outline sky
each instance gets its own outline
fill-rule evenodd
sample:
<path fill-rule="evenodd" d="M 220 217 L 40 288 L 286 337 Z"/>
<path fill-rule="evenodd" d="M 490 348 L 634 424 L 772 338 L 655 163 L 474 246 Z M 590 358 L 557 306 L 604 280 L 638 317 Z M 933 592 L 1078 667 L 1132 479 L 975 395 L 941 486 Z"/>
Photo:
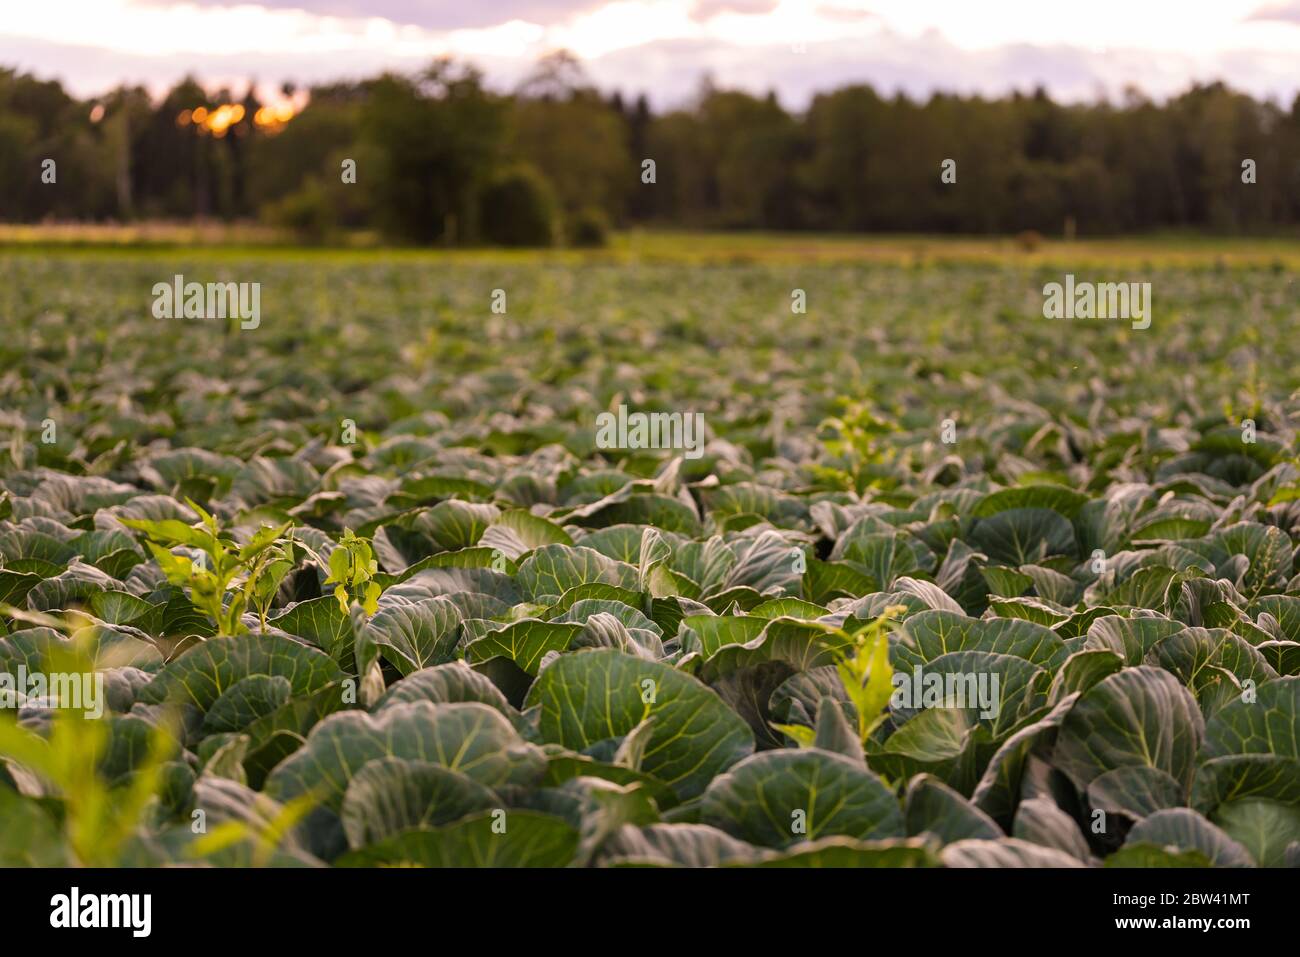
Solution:
<path fill-rule="evenodd" d="M 0 0 L 0 64 L 60 80 L 79 96 L 91 96 L 126 81 L 160 92 L 189 72 L 211 87 L 227 84 L 239 92 L 254 78 L 261 89 L 372 75 L 384 69 L 413 70 L 439 54 L 476 62 L 495 89 L 510 89 L 547 52 L 566 48 L 582 58 L 591 79 L 604 89 L 646 94 L 658 109 L 686 102 L 707 73 L 717 85 L 777 94 L 787 107 L 799 109 L 817 92 L 857 81 L 922 97 L 936 90 L 993 95 L 1043 85 L 1060 100 L 1117 99 L 1130 84 L 1159 99 L 1182 91 L 1195 81 L 1224 80 L 1239 89 L 1289 105 L 1300 90 L 1300 0 L 376 0 L 188 0 Z"/>

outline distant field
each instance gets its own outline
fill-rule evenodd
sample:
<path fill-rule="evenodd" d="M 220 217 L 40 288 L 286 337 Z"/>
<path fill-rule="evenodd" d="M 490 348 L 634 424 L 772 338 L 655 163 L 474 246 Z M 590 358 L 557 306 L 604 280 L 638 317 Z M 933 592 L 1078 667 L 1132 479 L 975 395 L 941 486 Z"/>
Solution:
<path fill-rule="evenodd" d="M 1300 269 L 1300 238 L 1245 238 L 1162 235 L 1141 237 L 1065 240 L 1047 238 L 1026 243 L 1016 237 L 963 237 L 908 235 L 857 236 L 796 233 L 637 231 L 615 233 L 608 249 L 590 251 L 560 250 L 533 251 L 401 249 L 384 248 L 372 233 L 354 234 L 324 248 L 303 249 L 284 232 L 258 225 L 145 223 L 136 225 L 98 225 L 76 224 L 24 225 L 0 224 L 0 249 L 47 248 L 111 250 L 183 249 L 189 247 L 219 250 L 253 249 L 278 255 L 336 255 L 341 251 L 386 259 L 437 257 L 574 261 L 654 261 L 710 263 L 851 262 L 884 262 L 906 264 L 943 261 L 1075 264 L 1133 262 L 1160 265 L 1269 265 L 1290 269 Z"/>
<path fill-rule="evenodd" d="M 622 233 L 615 247 L 622 252 L 649 257 L 700 259 L 719 261 L 809 261 L 838 262 L 871 261 L 912 264 L 931 261 L 1006 262 L 1084 264 L 1116 261 L 1193 266 L 1214 263 L 1300 266 L 1300 238 L 1248 239 L 1176 236 L 1074 240 L 1044 239 L 1027 245 L 1016 237 L 993 238 L 933 236 L 854 236 L 754 233 L 661 233 Z"/>
<path fill-rule="evenodd" d="M 801 388 L 804 426 L 816 425 L 836 393 L 855 397 L 871 386 L 871 401 L 885 408 L 932 412 L 949 402 L 968 410 L 989 403 L 988 385 L 1004 381 L 1056 414 L 1081 413 L 1063 391 L 1074 381 L 1115 415 L 1176 384 L 1198 414 L 1245 408 L 1262 398 L 1285 399 L 1300 383 L 1299 346 L 1292 332 L 1300 291 L 1294 271 L 1278 263 L 1292 248 L 1282 245 L 1093 243 L 1095 260 L 1059 245 L 1028 255 L 1005 242 L 625 234 L 609 253 L 547 252 L 203 248 L 8 249 L 0 252 L 1 297 L 9 355 L 17 360 L 23 343 L 43 355 L 50 332 L 61 330 L 76 342 L 102 342 L 107 354 L 136 345 L 165 353 L 144 370 L 169 382 L 177 366 L 205 369 L 293 352 L 298 370 L 331 377 L 340 373 L 331 344 L 346 332 L 350 370 L 377 382 L 401 371 L 400 360 L 440 358 L 428 385 L 458 374 L 483 374 L 520 363 L 530 368 L 550 365 L 565 379 L 598 371 L 595 382 L 617 363 L 637 379 L 673 376 L 661 399 L 682 401 L 703 388 L 725 388 L 775 362 L 790 365 L 789 380 Z M 153 320 L 151 288 L 179 273 L 194 281 L 260 281 L 264 322 L 256 333 L 221 335 L 221 322 Z M 1125 321 L 1044 319 L 1042 288 L 1068 271 L 1093 280 L 1152 282 L 1153 328 L 1133 331 Z M 508 296 L 505 316 L 491 313 L 491 293 L 500 287 Z M 807 314 L 792 313 L 792 290 L 805 291 Z M 64 358 L 80 363 L 80 349 Z"/>
<path fill-rule="evenodd" d="M 1300 595 L 1298 245 L 1168 239 L 1047 245 L 1030 254 L 1011 241 L 645 234 L 621 234 L 609 252 L 513 253 L 114 245 L 69 250 L 28 234 L 0 253 L 0 673 L 75 652 L 109 681 L 105 736 L 63 734 L 49 795 L 60 793 L 59 766 L 108 791 L 158 771 L 156 803 L 113 806 L 114 829 L 78 817 L 108 804 L 32 798 L 31 782 L 0 763 L 0 819 L 0 862 L 302 864 L 1066 866 L 1279 865 L 1300 860 Z M 1151 283 L 1150 328 L 1117 319 L 1044 319 L 1043 287 L 1071 271 L 1091 281 Z M 260 284 L 259 323 L 155 317 L 153 287 L 185 280 Z M 705 430 L 659 449 L 598 424 L 618 410 L 701 418 Z M 0 714 L 0 756 L 30 755 L 49 721 L 82 721 L 33 694 L 15 727 Z M 981 698 L 894 698 L 894 680 L 921 674 L 971 681 Z M 195 840 L 193 811 L 233 825 L 224 844 Z M 165 703 L 185 719 L 167 731 Z"/>

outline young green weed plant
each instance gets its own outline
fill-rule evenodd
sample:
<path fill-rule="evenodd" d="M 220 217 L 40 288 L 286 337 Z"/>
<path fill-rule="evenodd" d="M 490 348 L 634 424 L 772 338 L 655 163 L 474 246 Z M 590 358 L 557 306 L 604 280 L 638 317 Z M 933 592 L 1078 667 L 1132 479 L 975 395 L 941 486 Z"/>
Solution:
<path fill-rule="evenodd" d="M 179 751 L 176 716 L 165 711 L 149 732 L 147 752 L 126 779 L 112 783 L 101 772 L 112 745 L 112 728 L 106 719 L 89 717 L 82 709 L 56 706 L 46 734 L 36 733 L 0 711 L 0 759 L 20 766 L 40 781 L 41 790 L 58 801 L 59 838 L 71 863 L 89 867 L 117 866 L 128 844 L 146 822 L 149 809 L 162 788 L 165 765 Z M 90 674 L 104 663 L 94 661 L 88 647 L 89 638 L 74 638 L 66 644 L 51 644 L 43 664 L 49 673 Z M 75 628 L 76 622 L 40 615 L 41 623 L 63 629 Z M 80 629 L 87 637 L 93 629 Z M 5 613 L 20 611 L 9 607 Z"/>
<path fill-rule="evenodd" d="M 323 561 L 320 556 L 308 549 L 317 563 L 329 570 L 329 575 L 323 584 L 335 586 L 333 592 L 342 610 L 346 613 L 352 600 L 358 602 L 367 615 L 374 615 L 378 609 L 377 603 L 383 588 L 374 578 L 378 571 L 378 565 L 370 542 L 354 534 L 351 529 L 346 529 L 338 544 L 330 553 L 327 561 Z"/>
<path fill-rule="evenodd" d="M 215 518 L 192 500 L 186 502 L 201 518 L 194 527 L 176 519 L 156 520 L 123 520 L 124 525 L 145 534 L 147 546 L 170 583 L 189 590 L 195 607 L 209 616 L 216 624 L 218 637 L 242 634 L 248 630 L 241 618 L 251 603 L 257 612 L 264 630 L 268 611 L 281 582 L 294 565 L 292 542 L 280 542 L 292 525 L 265 526 L 257 531 L 246 545 L 241 545 L 221 530 Z M 188 550 L 190 554 L 175 554 L 178 548 Z"/>
<path fill-rule="evenodd" d="M 857 735 L 864 749 L 871 735 L 889 716 L 888 705 L 893 692 L 893 669 L 889 659 L 889 636 L 893 621 L 907 610 L 904 605 L 888 606 L 875 620 L 863 624 L 850 632 L 839 629 L 836 634 L 848 641 L 835 664 L 842 685 L 857 714 Z M 772 726 L 794 740 L 802 747 L 812 747 L 816 734 L 814 729 L 801 725 L 778 724 Z"/>
<path fill-rule="evenodd" d="M 815 463 L 811 470 L 817 478 L 834 485 L 861 493 L 868 488 L 880 488 L 892 484 L 888 475 L 888 467 L 895 458 L 888 439 L 899 430 L 896 424 L 876 413 L 864 402 L 841 397 L 837 402 L 842 406 L 841 414 L 823 420 L 819 425 L 818 436 L 832 460 L 825 464 Z"/>
<path fill-rule="evenodd" d="M 276 854 L 298 825 L 320 801 L 316 794 L 308 793 L 295 798 L 280 808 L 267 820 L 231 820 L 222 823 L 193 841 L 188 848 L 189 856 L 195 859 L 209 858 L 241 845 L 251 848 L 248 862 L 251 866 L 261 868 L 273 865 Z"/>

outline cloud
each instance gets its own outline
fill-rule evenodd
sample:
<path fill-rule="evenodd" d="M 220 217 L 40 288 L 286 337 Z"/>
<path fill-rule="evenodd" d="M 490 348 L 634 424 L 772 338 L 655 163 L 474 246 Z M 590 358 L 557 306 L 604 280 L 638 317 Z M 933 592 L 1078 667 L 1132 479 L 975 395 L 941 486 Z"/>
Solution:
<path fill-rule="evenodd" d="M 268 9 L 299 10 L 316 15 L 353 19 L 382 18 L 402 26 L 415 26 L 438 31 L 490 27 L 516 20 L 550 24 L 599 7 L 604 0 L 492 0 L 485 2 L 470 0 L 255 0 L 255 5 Z M 245 0 L 188 0 L 201 7 L 234 7 Z M 134 0 L 137 6 L 167 7 L 177 5 L 171 0 Z"/>
<path fill-rule="evenodd" d="M 1283 2 L 1270 4 L 1260 8 L 1251 13 L 1246 19 L 1250 21 L 1269 21 L 1288 22 L 1300 24 L 1300 2 Z"/>
<path fill-rule="evenodd" d="M 1088 49 L 1067 45 L 1006 44 L 978 50 L 961 49 L 933 30 L 911 38 L 884 29 L 874 36 L 807 44 L 801 53 L 789 46 L 736 47 L 717 41 L 664 41 L 617 52 L 587 62 L 588 73 L 601 85 L 634 94 L 645 90 L 657 109 L 679 105 L 693 97 L 706 71 L 720 87 L 737 87 L 761 94 L 775 89 L 786 108 L 803 109 L 817 93 L 856 83 L 868 83 L 884 94 L 901 92 L 918 99 L 940 92 L 992 96 L 1044 86 L 1058 99 L 1078 102 L 1105 96 L 1117 100 L 1130 85 L 1159 100 L 1185 91 L 1193 83 L 1223 79 L 1250 94 L 1290 101 L 1300 90 L 1293 57 L 1241 50 L 1212 56 L 1167 55 L 1153 57 L 1148 50 L 1134 48 Z"/>
<path fill-rule="evenodd" d="M 1264 46 L 1267 36 L 1227 50 L 1153 50 L 1136 40 L 1129 46 L 1062 41 L 963 43 L 934 28 L 911 32 L 893 28 L 878 17 L 815 35 L 786 27 L 784 3 L 773 17 L 742 17 L 720 29 L 687 18 L 689 3 L 671 4 L 685 21 L 656 32 L 655 13 L 637 5 L 639 19 L 593 17 L 577 34 L 571 27 L 498 27 L 456 35 L 452 44 L 444 33 L 418 28 L 400 31 L 375 30 L 356 20 L 322 21 L 287 13 L 290 0 L 278 0 L 278 13 L 249 14 L 236 23 L 219 23 L 222 39 L 196 54 L 136 41 L 142 32 L 133 20 L 109 44 L 98 20 L 79 31 L 4 36 L 0 63 L 62 79 L 76 95 L 92 96 L 123 82 L 140 83 L 159 93 L 192 69 L 208 85 L 229 84 L 237 90 L 252 76 L 270 86 L 289 79 L 303 85 L 370 76 L 383 70 L 413 71 L 449 48 L 481 67 L 493 88 L 509 90 L 530 71 L 537 57 L 555 44 L 590 52 L 583 65 L 598 85 L 633 95 L 645 93 L 657 108 L 675 107 L 693 96 L 706 72 L 720 85 L 763 93 L 774 89 L 788 108 L 802 109 L 816 93 L 855 83 L 869 83 L 888 95 L 898 90 L 921 99 L 936 91 L 993 96 L 1043 85 L 1060 100 L 1088 100 L 1101 93 L 1117 99 L 1130 84 L 1158 99 L 1182 92 L 1193 82 L 1223 79 L 1245 92 L 1290 103 L 1300 89 L 1292 48 Z M 492 9 L 519 10 L 530 4 L 575 11 L 589 0 L 503 0 Z M 361 0 L 295 0 L 321 11 L 362 5 Z M 369 0 L 367 10 L 415 8 L 414 0 Z M 811 0 L 816 6 L 858 7 L 861 0 Z M 421 6 L 427 19 L 446 4 L 435 0 Z M 617 48 L 590 41 L 609 37 L 621 39 Z M 1265 33 L 1289 35 L 1297 32 L 1256 26 Z M 197 15 L 190 5 L 184 38 Z M 211 0 L 204 0 L 209 15 L 218 18 Z"/>
<path fill-rule="evenodd" d="M 816 9 L 818 14 L 828 19 L 843 22 L 853 22 L 875 17 L 876 15 L 873 11 L 861 8 L 847 7 L 837 4 L 821 4 Z"/>
<path fill-rule="evenodd" d="M 747 15 L 761 15 L 770 13 L 780 5 L 780 0 L 696 0 L 691 12 L 692 18 L 698 21 L 704 21 L 723 13 L 731 13 Z"/>
<path fill-rule="evenodd" d="M 255 51 L 204 54 L 201 62 L 190 60 L 179 62 L 173 55 L 150 55 L 35 39 L 5 38 L 2 64 L 45 78 L 59 78 L 73 95 L 87 99 L 121 85 L 142 86 L 158 97 L 189 72 L 210 90 L 224 85 L 241 94 L 250 80 L 256 80 L 261 88 L 272 89 L 287 79 L 302 85 L 341 79 L 359 79 L 390 69 L 409 72 L 427 64 L 432 57 L 419 55 L 379 55 L 373 50 L 341 51 L 324 58 L 310 52 L 268 54 Z"/>

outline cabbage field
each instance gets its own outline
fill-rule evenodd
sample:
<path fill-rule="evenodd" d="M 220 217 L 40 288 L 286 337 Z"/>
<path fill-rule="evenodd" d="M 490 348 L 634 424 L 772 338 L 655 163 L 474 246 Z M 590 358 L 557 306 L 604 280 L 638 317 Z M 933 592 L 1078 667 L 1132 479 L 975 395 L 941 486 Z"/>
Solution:
<path fill-rule="evenodd" d="M 1023 252 L 983 256 L 663 256 L 251 251 L 6 251 L 0 270 L 0 865 L 1155 867 L 1300 866 L 1300 294 L 1292 262 L 1151 256 L 1078 264 Z M 1151 283 L 1151 321 L 1043 318 L 1044 287 L 1066 276 Z M 260 284 L 259 321 L 157 315 L 154 289 L 174 282 Z"/>

